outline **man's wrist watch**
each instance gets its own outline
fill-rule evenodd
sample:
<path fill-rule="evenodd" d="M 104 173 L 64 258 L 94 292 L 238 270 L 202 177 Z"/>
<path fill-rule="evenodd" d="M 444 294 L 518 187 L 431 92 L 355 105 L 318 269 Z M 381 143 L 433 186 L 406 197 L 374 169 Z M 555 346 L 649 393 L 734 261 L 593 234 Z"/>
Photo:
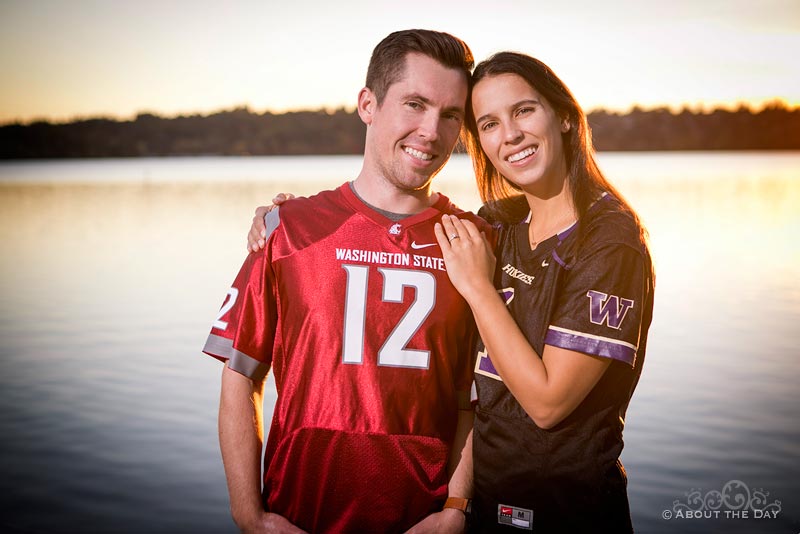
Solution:
<path fill-rule="evenodd" d="M 469 515 L 471 511 L 471 499 L 465 498 L 452 497 L 448 497 L 442 509 L 453 508 L 462 511 L 465 515 Z"/>

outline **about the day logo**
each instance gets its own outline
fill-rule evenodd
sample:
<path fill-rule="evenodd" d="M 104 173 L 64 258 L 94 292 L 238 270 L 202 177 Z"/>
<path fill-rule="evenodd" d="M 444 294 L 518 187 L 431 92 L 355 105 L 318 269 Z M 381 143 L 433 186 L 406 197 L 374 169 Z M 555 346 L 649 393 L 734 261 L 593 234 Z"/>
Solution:
<path fill-rule="evenodd" d="M 733 520 L 746 519 L 777 519 L 782 509 L 780 500 L 769 501 L 770 493 L 762 488 L 752 490 L 743 482 L 739 480 L 731 480 L 725 484 L 721 490 L 712 490 L 704 493 L 699 489 L 692 489 L 686 493 L 686 502 L 675 500 L 672 509 L 663 510 L 662 518 L 668 520 L 679 519 L 729 519 Z"/>

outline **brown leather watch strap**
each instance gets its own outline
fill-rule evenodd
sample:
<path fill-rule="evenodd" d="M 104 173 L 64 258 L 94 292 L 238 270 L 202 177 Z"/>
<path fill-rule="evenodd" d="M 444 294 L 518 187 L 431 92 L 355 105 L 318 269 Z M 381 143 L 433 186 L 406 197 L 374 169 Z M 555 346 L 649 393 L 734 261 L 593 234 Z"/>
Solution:
<path fill-rule="evenodd" d="M 443 507 L 444 508 L 451 508 L 458 509 L 466 514 L 471 512 L 471 499 L 463 498 L 452 497 L 448 497 Z"/>

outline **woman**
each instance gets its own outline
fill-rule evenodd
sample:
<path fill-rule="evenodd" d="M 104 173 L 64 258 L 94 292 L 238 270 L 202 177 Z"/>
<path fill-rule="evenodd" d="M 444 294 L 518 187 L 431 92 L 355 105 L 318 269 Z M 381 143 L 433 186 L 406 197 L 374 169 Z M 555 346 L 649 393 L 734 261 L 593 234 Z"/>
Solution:
<path fill-rule="evenodd" d="M 436 231 L 450 279 L 470 305 L 482 338 L 476 350 L 475 378 L 477 393 L 476 415 L 472 438 L 474 481 L 471 528 L 475 532 L 534 530 L 538 532 L 632 532 L 624 470 L 619 460 L 625 411 L 641 372 L 652 314 L 654 277 L 644 231 L 634 211 L 604 177 L 596 164 L 586 116 L 566 86 L 546 65 L 526 55 L 503 51 L 480 63 L 473 72 L 467 122 L 467 147 L 473 161 L 484 206 L 481 214 L 497 224 L 496 261 L 490 244 L 471 222 L 445 216 Z M 252 249 L 259 248 L 262 211 L 258 211 L 248 240 Z"/>
<path fill-rule="evenodd" d="M 478 532 L 531 528 L 537 532 L 632 532 L 626 489 L 626 475 L 619 460 L 625 411 L 642 369 L 647 333 L 652 317 L 654 275 L 642 228 L 633 210 L 604 178 L 595 161 L 586 116 L 566 86 L 544 63 L 523 54 L 502 52 L 479 64 L 473 74 L 467 145 L 473 160 L 486 217 L 498 221 L 497 262 L 486 239 L 471 222 L 445 217 L 436 230 L 450 279 L 472 308 L 481 336 L 476 365 L 477 407 L 472 440 L 474 469 L 473 529 Z M 529 214 L 520 222 L 514 222 L 521 203 Z"/>

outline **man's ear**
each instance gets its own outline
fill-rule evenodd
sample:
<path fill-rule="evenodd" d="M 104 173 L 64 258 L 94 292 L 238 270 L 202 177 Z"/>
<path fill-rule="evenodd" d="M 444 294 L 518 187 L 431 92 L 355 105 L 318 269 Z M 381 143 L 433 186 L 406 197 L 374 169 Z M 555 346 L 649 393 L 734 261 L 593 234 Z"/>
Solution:
<path fill-rule="evenodd" d="M 377 107 L 377 100 L 374 93 L 367 87 L 365 87 L 360 90 L 358 97 L 358 105 L 357 107 L 358 113 L 361 119 L 366 125 L 370 125 L 373 119 L 374 113 Z"/>

